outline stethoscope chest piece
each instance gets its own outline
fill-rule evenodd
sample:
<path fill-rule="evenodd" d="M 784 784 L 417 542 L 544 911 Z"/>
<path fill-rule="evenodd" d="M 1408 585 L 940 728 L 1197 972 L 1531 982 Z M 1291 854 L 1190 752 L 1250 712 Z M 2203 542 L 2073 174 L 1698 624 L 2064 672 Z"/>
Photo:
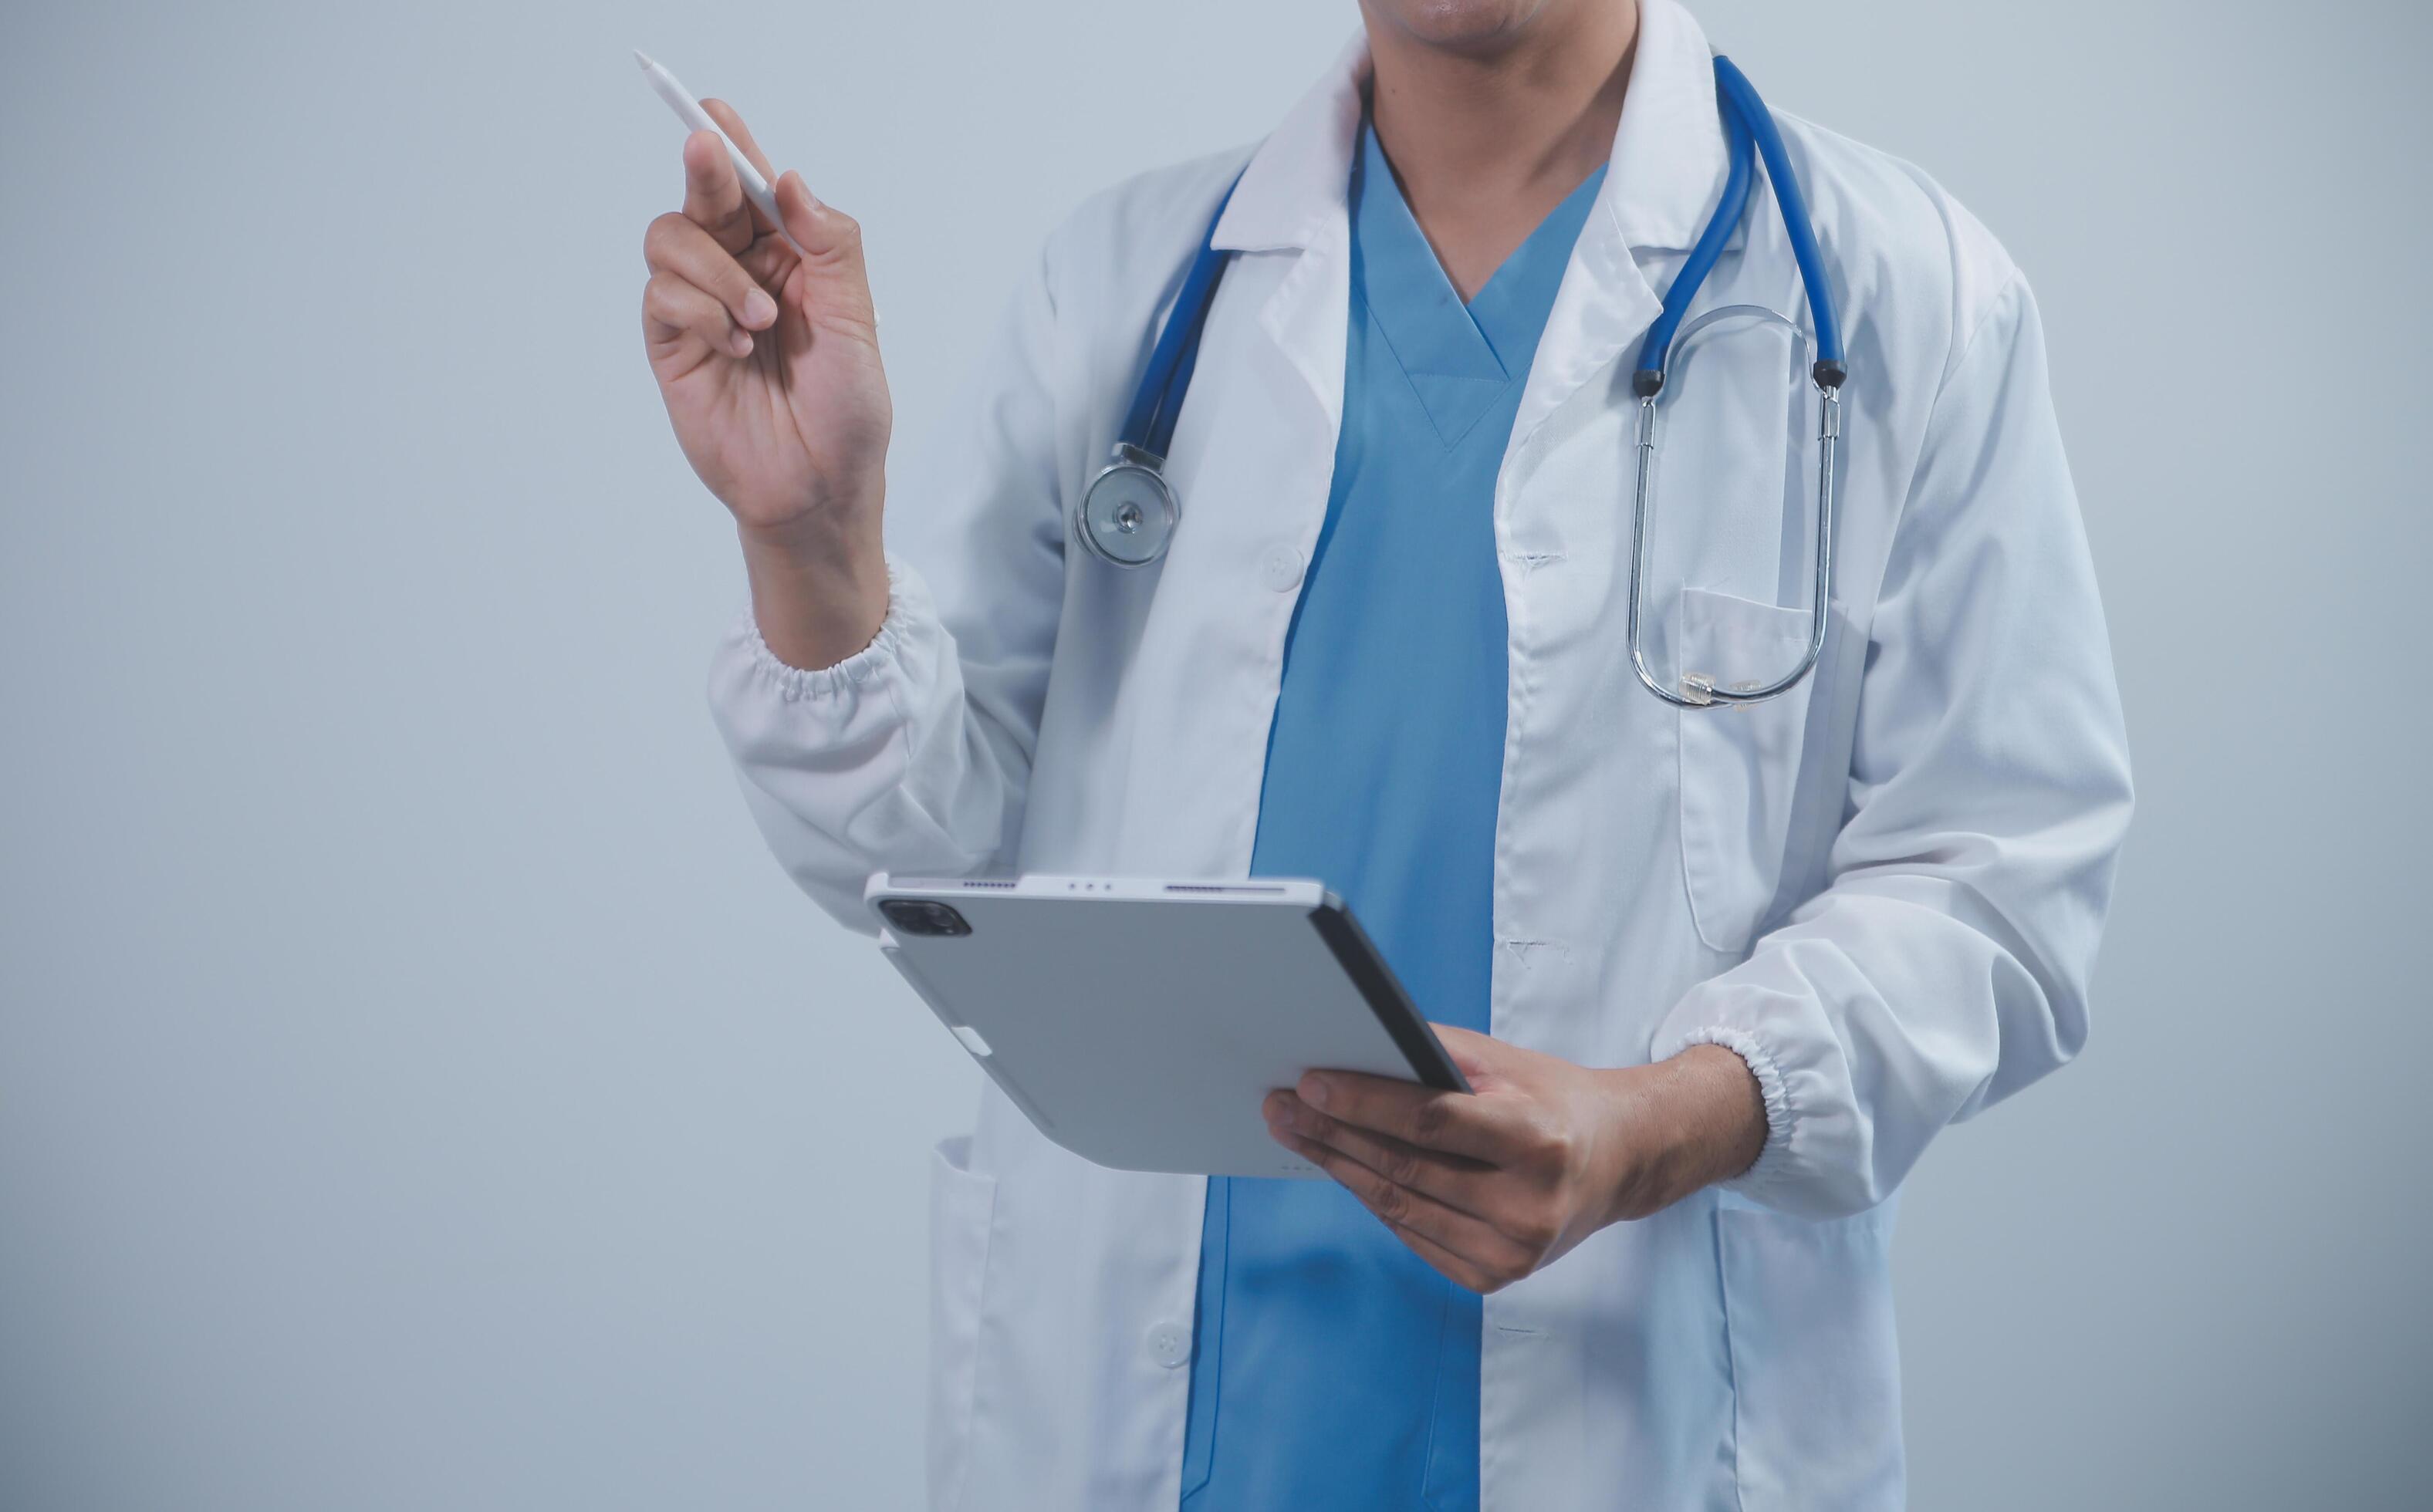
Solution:
<path fill-rule="evenodd" d="M 1160 458 L 1139 448 L 1120 443 L 1114 447 L 1113 461 L 1088 484 L 1076 514 L 1074 531 L 1079 544 L 1091 555 L 1113 566 L 1135 569 L 1157 561 L 1166 550 L 1179 518 L 1179 501 L 1162 474 Z"/>

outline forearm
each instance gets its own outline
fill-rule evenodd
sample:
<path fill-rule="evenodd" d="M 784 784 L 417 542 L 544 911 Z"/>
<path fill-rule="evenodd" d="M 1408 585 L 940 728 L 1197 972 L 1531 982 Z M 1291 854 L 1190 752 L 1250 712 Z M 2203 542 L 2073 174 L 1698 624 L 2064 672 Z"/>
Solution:
<path fill-rule="evenodd" d="M 870 645 L 886 618 L 891 597 L 876 503 L 863 509 L 818 513 L 777 531 L 739 523 L 755 621 L 769 651 L 786 665 L 806 671 L 821 671 L 843 661 Z"/>

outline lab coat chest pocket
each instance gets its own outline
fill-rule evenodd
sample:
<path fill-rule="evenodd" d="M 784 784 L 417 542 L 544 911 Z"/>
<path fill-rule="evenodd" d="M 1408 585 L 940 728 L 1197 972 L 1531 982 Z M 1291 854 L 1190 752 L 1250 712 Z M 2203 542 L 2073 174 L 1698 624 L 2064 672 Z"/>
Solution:
<path fill-rule="evenodd" d="M 1771 1211 L 1728 1192 L 1718 1192 L 1716 1242 L 1734 1395 L 1735 1477 L 1744 1512 L 1899 1507 L 1904 1498 L 1897 1354 L 1887 1253 L 1895 1221 L 1891 1203 L 1845 1218 L 1816 1221 Z"/>
<path fill-rule="evenodd" d="M 1744 950 L 1771 906 L 1781 882 L 1812 684 L 1812 675 L 1773 699 L 1748 705 L 1677 710 L 1681 851 L 1691 912 L 1698 936 L 1710 948 L 1732 955 Z M 1771 681 L 1799 662 L 1812 625 L 1809 609 L 1762 603 L 1705 588 L 1687 587 L 1679 598 L 1677 644 L 1683 675 L 1703 674 L 1719 686 Z"/>
<path fill-rule="evenodd" d="M 979 1348 L 990 1234 L 995 1217 L 995 1179 L 970 1169 L 970 1138 L 959 1136 L 943 1141 L 933 1151 L 930 1186 L 929 1384 L 927 1445 L 928 1495 L 932 1508 L 954 1508 L 964 1503 L 978 1382 Z"/>

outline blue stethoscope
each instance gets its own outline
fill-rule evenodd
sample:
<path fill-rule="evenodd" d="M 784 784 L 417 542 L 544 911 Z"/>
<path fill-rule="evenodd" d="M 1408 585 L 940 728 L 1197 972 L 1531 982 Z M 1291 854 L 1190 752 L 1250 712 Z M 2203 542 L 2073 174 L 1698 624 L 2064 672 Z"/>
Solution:
<path fill-rule="evenodd" d="M 1640 403 L 1627 638 L 1634 668 L 1643 686 L 1669 704 L 1685 708 L 1740 705 L 1770 699 L 1795 686 L 1815 668 L 1826 638 L 1833 566 L 1834 478 L 1845 355 L 1826 270 L 1799 185 L 1772 115 L 1746 76 L 1720 54 L 1712 59 L 1721 118 L 1727 141 L 1729 167 L 1721 199 L 1663 298 L 1661 311 L 1644 336 L 1631 383 Z M 1815 356 L 1810 374 L 1821 400 L 1817 520 L 1811 629 L 1804 654 L 1795 667 L 1773 681 L 1725 683 L 1707 671 L 1688 671 L 1671 687 L 1651 672 L 1642 646 L 1642 589 L 1651 546 L 1647 526 L 1656 452 L 1656 406 L 1666 386 L 1666 364 L 1685 314 L 1743 216 L 1758 156 L 1762 158 L 1809 305 Z M 1230 252 L 1213 246 L 1214 232 L 1233 192 L 1229 186 L 1154 347 L 1108 464 L 1086 487 L 1073 523 L 1076 539 L 1088 554 L 1115 568 L 1143 568 L 1164 556 L 1179 520 L 1180 501 L 1162 469 L 1196 361 L 1203 329 Z M 1711 314 L 1754 313 L 1790 323 L 1771 311 L 1737 305 Z"/>

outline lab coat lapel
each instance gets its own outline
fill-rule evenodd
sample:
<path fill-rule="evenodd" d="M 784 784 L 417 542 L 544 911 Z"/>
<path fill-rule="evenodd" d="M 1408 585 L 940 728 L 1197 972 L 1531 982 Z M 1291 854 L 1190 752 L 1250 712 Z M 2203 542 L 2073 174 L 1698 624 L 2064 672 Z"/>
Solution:
<path fill-rule="evenodd" d="M 1641 269 L 1637 254 L 1682 251 L 1693 245 L 1721 195 L 1728 162 L 1714 100 L 1710 46 L 1695 22 L 1675 0 L 1644 0 L 1631 75 L 1604 186 L 1576 244 L 1516 416 L 1511 449 L 1518 455 L 1536 428 L 1585 384 L 1618 359 L 1626 360 L 1661 308 L 1661 297 Z"/>
<path fill-rule="evenodd" d="M 1339 430 L 1343 399 L 1344 356 L 1349 307 L 1349 178 L 1362 114 L 1361 87 L 1370 66 L 1364 36 L 1355 36 L 1325 76 L 1295 107 L 1251 158 L 1212 238 L 1215 246 L 1251 256 L 1271 253 L 1300 253 L 1259 312 L 1258 326 L 1302 376 L 1324 413 L 1330 436 Z"/>
<path fill-rule="evenodd" d="M 1515 421 L 1511 450 L 1516 453 L 1540 422 L 1639 340 L 1661 308 L 1660 297 L 1641 270 L 1636 252 L 1680 252 L 1692 245 L 1721 195 L 1727 161 L 1714 101 L 1710 47 L 1704 34 L 1677 0 L 1643 0 L 1632 73 L 1605 184 L 1577 242 L 1541 339 Z M 1258 325 L 1300 373 L 1326 415 L 1330 434 L 1339 427 L 1343 394 L 1343 352 L 1349 305 L 1348 182 L 1362 113 L 1361 87 L 1371 67 L 1364 36 L 1355 35 L 1333 66 L 1253 154 L 1214 233 L 1215 246 L 1248 255 L 1294 251 L 1301 255 L 1259 312 Z"/>

